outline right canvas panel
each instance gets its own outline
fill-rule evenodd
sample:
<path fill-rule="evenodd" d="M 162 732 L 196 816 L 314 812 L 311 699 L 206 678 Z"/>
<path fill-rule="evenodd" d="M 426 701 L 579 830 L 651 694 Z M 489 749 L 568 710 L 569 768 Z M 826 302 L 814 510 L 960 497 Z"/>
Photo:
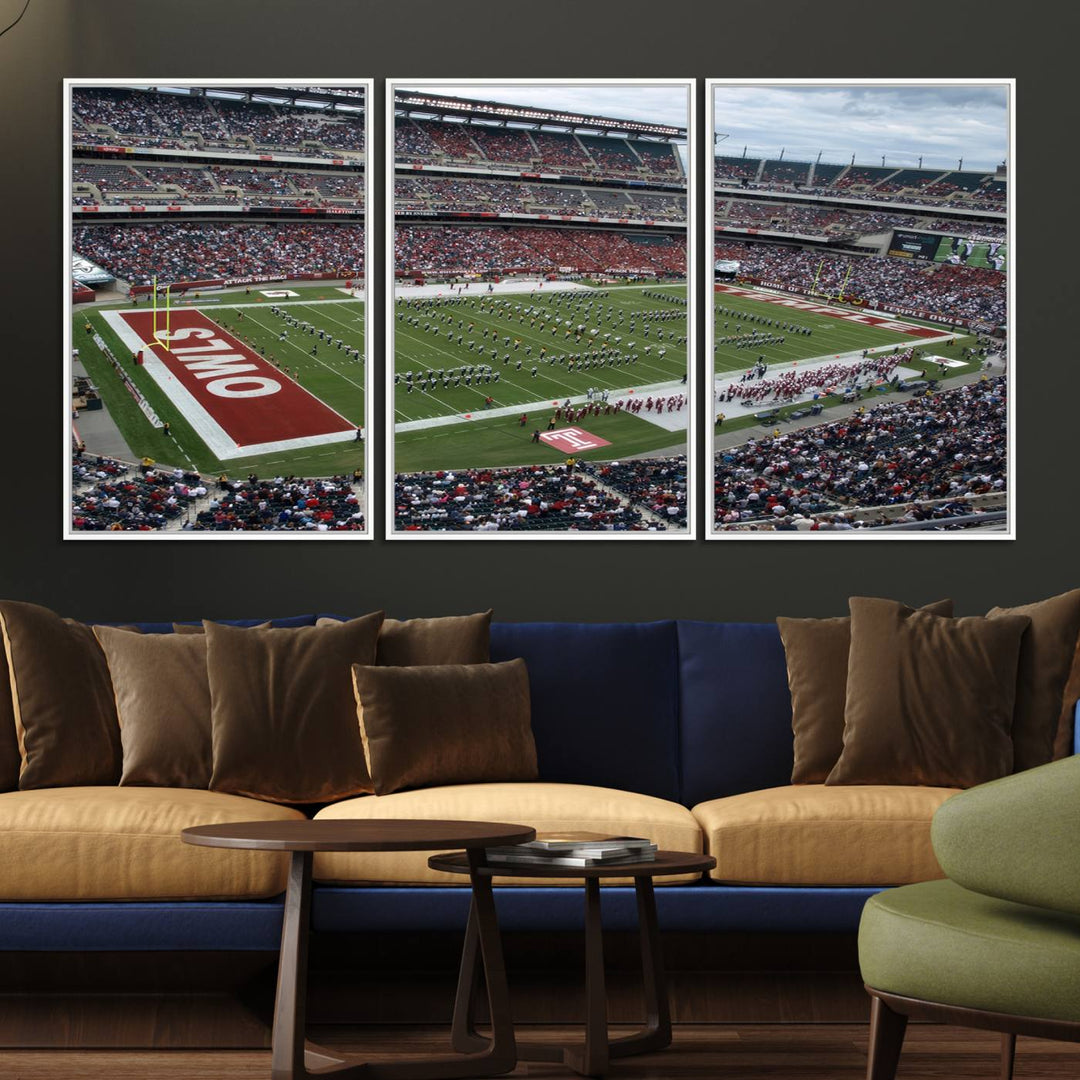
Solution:
<path fill-rule="evenodd" d="M 712 429 L 707 514 L 708 539 L 1015 539 L 1013 475 L 1014 261 L 1013 80 L 755 82 L 708 80 L 706 98 L 713 140 L 710 206 L 712 315 L 707 317 Z"/>

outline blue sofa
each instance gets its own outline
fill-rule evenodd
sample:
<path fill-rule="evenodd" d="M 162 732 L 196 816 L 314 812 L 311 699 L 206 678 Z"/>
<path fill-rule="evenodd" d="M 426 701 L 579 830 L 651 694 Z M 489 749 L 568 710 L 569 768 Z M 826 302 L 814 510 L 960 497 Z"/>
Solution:
<path fill-rule="evenodd" d="M 528 665 L 541 781 L 606 788 L 657 798 L 689 808 L 713 800 L 789 786 L 792 766 L 791 708 L 783 648 L 775 625 L 665 621 L 637 624 L 493 623 L 491 639 L 492 661 L 523 657 Z M 0 902 L 0 952 L 43 951 L 277 950 L 281 926 L 282 898 L 256 900 L 163 902 Z M 657 898 L 661 927 L 668 931 L 855 932 L 865 899 L 881 888 L 905 880 L 899 871 L 896 880 L 833 885 L 701 880 L 659 888 Z M 458 886 L 316 883 L 311 925 L 321 933 L 460 931 L 467 917 L 468 891 Z M 517 886 L 497 889 L 501 926 L 508 931 L 557 931 L 581 927 L 581 899 L 575 888 Z M 637 925 L 633 889 L 613 886 L 603 891 L 605 925 L 617 931 Z M 276 625 L 311 625 L 316 615 L 274 621 Z M 143 632 L 171 632 L 171 624 L 142 624 Z"/>

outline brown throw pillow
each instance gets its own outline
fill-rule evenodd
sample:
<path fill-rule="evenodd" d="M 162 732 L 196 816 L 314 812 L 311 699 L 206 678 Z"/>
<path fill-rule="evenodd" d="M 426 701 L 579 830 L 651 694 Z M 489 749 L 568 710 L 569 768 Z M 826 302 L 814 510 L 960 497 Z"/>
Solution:
<path fill-rule="evenodd" d="M 173 633 L 179 635 L 203 635 L 205 631 L 203 623 L 196 624 L 174 623 L 172 625 Z M 251 629 L 266 629 L 271 627 L 272 623 L 268 621 L 254 625 Z M 247 629 L 247 627 L 239 627 L 242 629 Z"/>
<path fill-rule="evenodd" d="M 1080 642 L 1078 642 L 1069 677 L 1066 686 L 1054 744 L 1054 759 L 1058 760 L 1074 754 L 1075 726 L 1075 709 L 1080 696 Z"/>
<path fill-rule="evenodd" d="M 1080 588 L 1040 602 L 1011 608 L 994 607 L 987 615 L 991 619 L 1014 615 L 1028 616 L 1032 622 L 1021 643 L 1012 738 L 1014 749 L 1014 771 L 1019 772 L 1048 763 L 1054 759 L 1055 743 L 1066 688 L 1080 636 Z"/>
<path fill-rule="evenodd" d="M 529 683 L 525 660 L 517 659 L 503 663 L 415 667 L 353 667 L 353 683 L 365 757 L 376 795 L 425 786 L 534 779 L 538 776 L 536 751 L 531 726 Z"/>
<path fill-rule="evenodd" d="M 21 763 L 9 675 L 5 651 L 0 648 L 0 792 L 7 792 L 17 790 Z"/>
<path fill-rule="evenodd" d="M 210 789 L 285 803 L 327 802 L 371 791 L 356 714 L 351 675 L 353 664 L 373 664 L 382 611 L 330 627 L 247 629 L 205 623 L 212 726 L 213 767 Z"/>
<path fill-rule="evenodd" d="M 1011 728 L 1016 692 L 1017 667 L 1022 637 L 1031 622 L 1027 616 L 944 618 L 888 600 L 855 597 L 848 602 L 852 616 L 843 751 L 826 784 L 916 785 L 966 788 L 1008 774 L 1012 766 Z"/>
<path fill-rule="evenodd" d="M 117 784 L 121 770 L 121 743 L 110 677 L 105 657 L 90 627 L 61 617 L 41 606 L 13 601 L 0 601 L 0 618 L 9 670 L 12 700 L 20 755 L 19 789 L 67 786 Z"/>
<path fill-rule="evenodd" d="M 105 653 L 112 679 L 123 753 L 123 770 L 119 784 L 206 789 L 211 777 L 211 702 L 207 672 L 205 635 L 176 634 L 139 634 L 120 629 L 98 626 L 93 630 Z"/>
<path fill-rule="evenodd" d="M 378 640 L 376 664 L 380 666 L 421 666 L 488 663 L 490 656 L 490 626 L 493 612 L 490 610 L 472 615 L 404 620 L 385 619 Z M 339 620 L 323 616 L 317 620 L 316 626 L 335 625 Z"/>
<path fill-rule="evenodd" d="M 794 739 L 794 763 L 791 780 L 792 784 L 822 784 L 839 759 L 843 748 L 844 719 L 851 626 L 850 616 L 819 619 L 780 617 L 776 619 L 784 646 L 792 704 L 792 724 Z M 943 600 L 927 605 L 921 609 L 943 617 L 952 617 L 953 600 Z"/>

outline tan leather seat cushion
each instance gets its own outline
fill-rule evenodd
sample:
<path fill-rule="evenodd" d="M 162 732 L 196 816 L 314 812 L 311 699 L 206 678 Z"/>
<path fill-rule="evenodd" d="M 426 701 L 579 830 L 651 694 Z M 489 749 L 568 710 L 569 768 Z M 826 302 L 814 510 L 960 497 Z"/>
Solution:
<path fill-rule="evenodd" d="M 751 792 L 701 803 L 692 809 L 704 832 L 705 850 L 717 859 L 717 867 L 709 874 L 714 880 L 731 883 L 794 886 L 843 886 L 900 885 L 943 877 L 930 843 L 930 824 L 934 811 L 957 789 L 908 786 L 852 786 L 796 785 Z"/>
<path fill-rule="evenodd" d="M 110 786 L 54 788 L 0 794 L 0 901 L 189 900 L 270 898 L 285 889 L 288 856 L 268 852 L 220 850 L 183 844 L 179 832 L 188 826 L 255 820 L 293 820 L 305 817 L 298 810 L 231 795 L 191 789 Z"/>
<path fill-rule="evenodd" d="M 355 818 L 437 818 L 457 820 L 485 820 L 533 826 L 538 832 L 582 831 L 646 837 L 667 849 L 699 853 L 702 849 L 701 829 L 687 808 L 659 798 L 601 787 L 534 782 L 455 785 L 357 798 L 327 806 L 316 815 L 316 820 Z M 315 881 L 331 883 L 383 883 L 437 885 L 466 885 L 466 877 L 432 871 L 426 866 L 430 852 L 397 852 L 389 853 L 318 853 L 314 865 Z M 495 884 L 531 886 L 581 884 L 567 879 L 517 879 L 496 877 Z M 697 875 L 656 879 L 658 885 L 697 879 Z M 605 884 L 626 883 L 627 879 L 605 879 Z"/>

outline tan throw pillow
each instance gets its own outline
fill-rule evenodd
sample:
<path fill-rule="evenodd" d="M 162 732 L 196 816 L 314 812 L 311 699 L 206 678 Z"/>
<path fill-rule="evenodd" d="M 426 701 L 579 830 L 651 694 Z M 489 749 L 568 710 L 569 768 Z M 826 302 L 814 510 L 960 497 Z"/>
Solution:
<path fill-rule="evenodd" d="M 777 618 L 785 653 L 792 704 L 792 724 L 794 739 L 794 763 L 791 780 L 792 784 L 822 784 L 838 761 L 843 749 L 844 716 L 847 684 L 848 657 L 851 638 L 851 618 L 846 616 L 830 618 Z M 952 617 L 953 600 L 943 600 L 927 605 L 921 609 L 943 617 Z"/>
<path fill-rule="evenodd" d="M 0 792 L 7 792 L 17 790 L 21 765 L 9 673 L 4 650 L 0 649 Z"/>
<path fill-rule="evenodd" d="M 353 664 L 373 664 L 382 611 L 330 627 L 247 629 L 205 623 L 211 707 L 213 760 L 210 789 L 285 803 L 327 802 L 371 791 L 357 719 L 351 673 Z"/>
<path fill-rule="evenodd" d="M 1054 744 L 1054 759 L 1058 760 L 1074 754 L 1075 726 L 1075 712 L 1077 703 L 1080 698 L 1080 642 L 1078 642 L 1069 677 L 1066 686 Z"/>
<path fill-rule="evenodd" d="M 8 667 L 20 758 L 19 789 L 68 786 L 117 784 L 121 770 L 121 743 L 109 672 L 105 657 L 91 629 L 80 622 L 62 618 L 44 607 L 15 601 L 0 601 L 0 618 Z"/>
<path fill-rule="evenodd" d="M 826 784 L 916 785 L 966 788 L 1008 774 L 1012 767 L 1011 727 L 1016 693 L 1017 667 L 1022 637 L 1032 621 L 1027 616 L 944 618 L 888 600 L 855 597 L 848 602 L 852 616 L 843 751 Z"/>
<path fill-rule="evenodd" d="M 120 629 L 98 626 L 93 630 L 105 653 L 112 679 L 123 753 L 122 785 L 207 789 L 211 773 L 211 703 L 206 662 L 206 636 L 179 634 L 139 634 Z"/>
<path fill-rule="evenodd" d="M 1080 636 L 1080 588 L 1040 602 L 1011 608 L 994 607 L 987 615 L 991 619 L 1014 615 L 1028 616 L 1032 622 L 1021 643 L 1012 738 L 1014 749 L 1014 771 L 1019 772 L 1048 763 L 1054 759 L 1055 743 L 1066 688 Z"/>
<path fill-rule="evenodd" d="M 376 664 L 380 666 L 421 666 L 488 663 L 490 656 L 490 627 L 493 611 L 489 611 L 472 615 L 404 620 L 385 619 L 378 640 Z M 339 620 L 322 616 L 315 624 L 321 627 L 336 624 Z"/>
<path fill-rule="evenodd" d="M 529 683 L 525 660 L 517 659 L 503 663 L 414 667 L 353 667 L 353 682 L 366 762 L 376 796 L 402 789 L 456 784 L 537 779 L 537 757 L 531 726 Z"/>
<path fill-rule="evenodd" d="M 173 634 L 180 635 L 202 635 L 206 632 L 202 623 L 196 624 L 174 623 L 172 625 Z M 268 621 L 254 625 L 251 629 L 264 629 L 272 627 L 272 623 Z M 242 629 L 247 629 L 247 627 L 239 627 Z"/>

